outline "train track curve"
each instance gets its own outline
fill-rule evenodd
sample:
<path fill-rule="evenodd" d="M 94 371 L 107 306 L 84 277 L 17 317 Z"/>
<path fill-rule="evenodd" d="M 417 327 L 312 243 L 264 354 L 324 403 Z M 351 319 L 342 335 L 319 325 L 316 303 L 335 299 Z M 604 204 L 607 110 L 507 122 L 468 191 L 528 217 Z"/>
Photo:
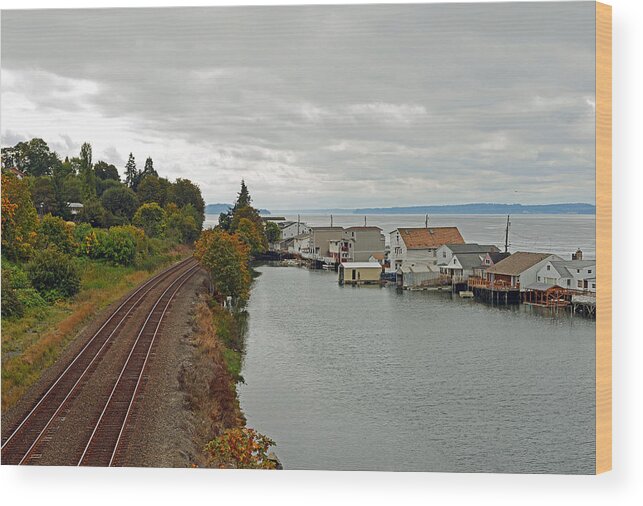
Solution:
<path fill-rule="evenodd" d="M 133 291 L 113 310 L 107 316 L 102 324 L 73 357 L 63 370 L 34 402 L 27 413 L 10 429 L 2 440 L 1 457 L 3 465 L 19 465 L 33 463 L 38 460 L 42 449 L 51 438 L 55 429 L 64 419 L 67 412 L 83 387 L 106 354 L 111 345 L 119 336 L 126 321 L 132 318 L 135 311 L 147 304 L 153 305 L 147 317 L 140 325 L 140 330 L 128 357 L 129 367 L 118 379 L 129 378 L 133 367 L 142 365 L 141 378 L 147 359 L 141 361 L 131 357 L 138 356 L 138 351 L 133 350 L 137 343 L 147 343 L 150 325 L 156 325 L 150 345 L 150 351 L 155 340 L 166 312 L 179 290 L 198 270 L 198 265 L 193 258 L 188 258 L 152 277 Z M 90 446 L 83 454 L 87 463 L 94 454 L 94 446 Z M 132 404 L 141 387 L 141 382 L 139 378 L 132 399 Z M 120 431 L 120 436 L 117 441 L 116 448 L 123 442 L 124 431 Z M 104 416 L 96 423 L 110 419 Z M 96 441 L 94 429 L 91 440 Z M 77 464 L 75 457 L 69 464 Z M 162 291 L 159 296 L 155 291 Z M 127 413 L 131 413 L 131 405 Z"/>

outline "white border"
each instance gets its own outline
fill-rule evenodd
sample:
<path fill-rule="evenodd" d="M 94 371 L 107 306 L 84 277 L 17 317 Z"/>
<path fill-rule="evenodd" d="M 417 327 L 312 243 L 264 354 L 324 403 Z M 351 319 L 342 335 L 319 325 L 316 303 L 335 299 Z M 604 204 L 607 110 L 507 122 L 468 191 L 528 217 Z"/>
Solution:
<path fill-rule="evenodd" d="M 640 287 L 643 248 L 641 219 L 643 196 L 641 147 L 643 143 L 642 106 L 643 84 L 643 3 L 639 0 L 611 0 L 613 7 L 614 119 L 614 178 L 613 195 L 614 237 L 613 386 L 614 412 L 613 471 L 597 477 L 587 476 L 346 472 L 274 472 L 144 469 L 20 468 L 3 466 L 0 470 L 0 493 L 6 504 L 19 505 L 36 504 L 72 504 L 111 505 L 122 503 L 194 505 L 278 504 L 282 505 L 385 504 L 389 506 L 413 502 L 440 504 L 504 505 L 581 504 L 634 504 L 643 497 L 643 450 L 640 436 L 643 431 L 643 395 L 639 389 L 643 384 L 643 335 L 639 309 L 643 292 Z M 374 3 L 357 0 L 351 2 L 315 1 L 270 1 L 224 2 L 192 0 L 188 2 L 153 0 L 70 1 L 0 0 L 0 8 L 208 5 Z"/>

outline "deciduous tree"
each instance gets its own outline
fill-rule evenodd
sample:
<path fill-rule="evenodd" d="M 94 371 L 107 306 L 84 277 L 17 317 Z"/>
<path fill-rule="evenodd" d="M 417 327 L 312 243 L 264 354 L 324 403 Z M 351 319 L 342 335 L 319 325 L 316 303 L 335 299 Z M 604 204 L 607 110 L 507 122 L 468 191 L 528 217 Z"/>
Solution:
<path fill-rule="evenodd" d="M 51 151 L 45 141 L 39 138 L 34 138 L 25 142 L 20 142 L 14 146 L 9 148 L 2 148 L 2 165 L 6 168 L 15 167 L 29 175 L 34 176 L 39 176 L 50 175 L 52 167 L 58 160 L 56 153 Z"/>
<path fill-rule="evenodd" d="M 236 234 L 231 234 L 219 229 L 211 229 L 203 232 L 195 247 L 195 255 L 202 265 L 209 273 L 215 295 L 221 300 L 228 296 L 238 299 L 246 300 L 248 296 L 251 280 L 249 269 L 249 262 L 250 254 L 248 245 Z"/>
<path fill-rule="evenodd" d="M 120 186 L 118 187 L 110 188 L 103 193 L 100 200 L 104 208 L 116 216 L 123 217 L 130 221 L 138 207 L 139 203 L 135 193 L 131 189 L 124 186 Z"/>
<path fill-rule="evenodd" d="M 133 218 L 133 224 L 138 227 L 142 228 L 149 237 L 157 237 L 161 235 L 166 217 L 166 212 L 155 202 L 147 203 L 138 208 Z"/>
<path fill-rule="evenodd" d="M 29 190 L 25 181 L 9 174 L 2 174 L 2 211 L 1 216 L 2 230 L 2 253 L 11 259 L 25 259 L 29 257 L 33 249 L 33 245 L 36 239 L 37 215 Z"/>

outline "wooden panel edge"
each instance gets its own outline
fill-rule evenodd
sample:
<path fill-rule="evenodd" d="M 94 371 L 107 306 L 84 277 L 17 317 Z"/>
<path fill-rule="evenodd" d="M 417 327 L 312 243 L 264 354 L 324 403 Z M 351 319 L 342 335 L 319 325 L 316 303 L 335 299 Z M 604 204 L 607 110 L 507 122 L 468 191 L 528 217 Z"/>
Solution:
<path fill-rule="evenodd" d="M 596 186 L 596 237 L 597 281 L 596 353 L 596 474 L 611 470 L 612 466 L 612 10 L 611 6 L 596 2 Z"/>

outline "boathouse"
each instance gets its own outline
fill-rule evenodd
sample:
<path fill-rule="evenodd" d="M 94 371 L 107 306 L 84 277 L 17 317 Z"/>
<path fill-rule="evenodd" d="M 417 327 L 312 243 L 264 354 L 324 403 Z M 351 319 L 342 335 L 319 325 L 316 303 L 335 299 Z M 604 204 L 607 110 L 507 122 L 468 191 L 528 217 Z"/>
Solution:
<path fill-rule="evenodd" d="M 396 270 L 396 284 L 403 289 L 417 289 L 426 288 L 432 286 L 438 286 L 440 281 L 439 267 L 429 264 L 406 264 Z"/>
<path fill-rule="evenodd" d="M 338 273 L 338 280 L 340 285 L 347 284 L 355 285 L 374 284 L 379 284 L 382 272 L 382 266 L 376 262 L 344 262 L 339 265 Z"/>

